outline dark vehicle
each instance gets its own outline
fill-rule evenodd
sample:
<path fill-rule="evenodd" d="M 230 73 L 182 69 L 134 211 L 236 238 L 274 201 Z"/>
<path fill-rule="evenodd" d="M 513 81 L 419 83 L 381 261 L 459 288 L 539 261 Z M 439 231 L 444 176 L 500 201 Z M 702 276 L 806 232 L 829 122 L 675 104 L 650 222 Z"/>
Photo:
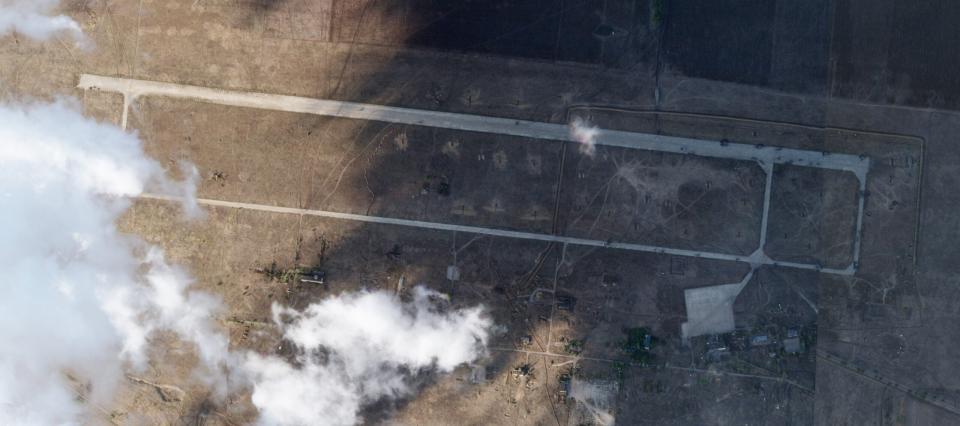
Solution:
<path fill-rule="evenodd" d="M 300 276 L 300 282 L 306 283 L 317 284 L 325 284 L 326 273 L 322 270 L 316 269 L 304 271 Z"/>

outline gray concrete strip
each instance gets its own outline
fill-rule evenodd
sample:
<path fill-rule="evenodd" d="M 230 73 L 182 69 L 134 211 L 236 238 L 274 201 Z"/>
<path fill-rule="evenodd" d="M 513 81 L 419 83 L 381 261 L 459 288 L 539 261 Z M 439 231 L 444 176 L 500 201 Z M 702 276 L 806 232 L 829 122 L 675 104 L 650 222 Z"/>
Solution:
<path fill-rule="evenodd" d="M 203 204 L 242 208 L 270 209 L 275 212 L 314 215 L 334 218 L 445 230 L 600 247 L 749 263 L 755 268 L 762 265 L 774 265 L 847 275 L 853 274 L 858 263 L 864 199 L 863 192 L 871 160 L 863 156 L 734 143 L 722 143 L 686 138 L 602 129 L 596 143 L 601 145 L 758 162 L 767 173 L 760 244 L 757 251 L 749 257 L 619 242 L 604 241 L 467 226 L 269 206 L 213 200 L 202 200 Z M 830 269 L 815 265 L 771 260 L 763 252 L 767 228 L 773 164 L 788 164 L 848 171 L 857 175 L 861 188 L 853 262 L 847 269 Z M 87 90 L 106 90 L 124 95 L 123 127 L 126 127 L 129 106 L 136 97 L 153 95 L 196 100 L 224 105 L 424 126 L 562 141 L 575 141 L 566 125 L 465 114 L 452 113 L 281 95 L 233 91 L 169 83 L 81 74 L 78 87 Z"/>
<path fill-rule="evenodd" d="M 444 112 L 262 93 L 233 91 L 180 84 L 82 74 L 78 85 L 80 89 L 109 91 L 124 94 L 127 103 L 136 97 L 153 95 L 188 99 L 225 105 L 395 123 L 563 141 L 574 141 L 567 125 L 466 114 Z M 601 145 L 758 162 L 762 164 L 793 164 L 805 166 L 851 171 L 863 182 L 871 160 L 862 156 L 737 143 L 724 143 L 687 138 L 602 129 L 595 143 Z"/>
<path fill-rule="evenodd" d="M 746 256 L 662 247 L 639 244 L 597 240 L 481 227 L 385 217 L 267 205 L 208 199 L 196 199 L 198 204 L 209 206 L 243 209 L 276 213 L 304 215 L 363 222 L 402 226 L 444 231 L 450 231 L 519 239 L 598 247 L 706 259 L 751 263 L 751 258 Z M 829 273 L 846 274 L 846 270 L 822 269 L 814 265 L 773 261 L 768 258 L 759 261 L 761 265 L 777 265 L 798 268 L 816 270 Z M 183 200 L 179 197 L 156 194 L 142 194 L 139 198 L 179 202 Z"/>
<path fill-rule="evenodd" d="M 758 246 L 758 250 L 763 250 L 765 247 L 767 238 L 769 217 L 773 180 L 773 167 L 772 166 L 765 166 L 764 170 L 766 174 L 762 210 L 760 237 Z"/>
<path fill-rule="evenodd" d="M 232 91 L 188 85 L 81 74 L 78 87 L 87 90 L 104 90 L 124 94 L 124 106 L 122 127 L 126 129 L 129 106 L 136 97 L 152 95 L 188 99 L 225 105 L 356 119 L 435 127 L 457 130 L 491 133 L 561 141 L 575 141 L 567 125 L 454 113 L 261 93 Z M 768 175 L 765 190 L 760 244 L 754 258 L 773 264 L 762 252 L 766 237 L 773 164 L 787 164 L 847 171 L 856 174 L 861 188 L 852 265 L 844 270 L 830 270 L 836 273 L 850 274 L 858 267 L 866 176 L 870 166 L 869 157 L 767 146 L 719 142 L 660 135 L 602 129 L 595 143 L 601 145 L 758 162 Z M 806 269 L 825 270 L 816 265 L 797 264 Z M 610 243 L 613 247 L 622 248 L 627 243 Z"/>

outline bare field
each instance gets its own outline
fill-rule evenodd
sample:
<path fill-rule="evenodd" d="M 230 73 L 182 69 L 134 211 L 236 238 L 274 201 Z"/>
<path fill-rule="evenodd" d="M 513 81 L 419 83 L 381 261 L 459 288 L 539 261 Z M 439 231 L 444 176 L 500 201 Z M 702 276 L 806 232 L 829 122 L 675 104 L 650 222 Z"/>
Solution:
<path fill-rule="evenodd" d="M 435 230 L 224 207 L 212 208 L 205 222 L 183 224 L 173 203 L 141 200 L 128 216 L 124 228 L 168 249 L 171 257 L 197 271 L 198 287 L 219 293 L 229 308 L 221 321 L 229 328 L 234 345 L 283 354 L 283 343 L 269 332 L 268 306 L 275 301 L 297 307 L 343 292 L 377 288 L 404 296 L 414 285 L 426 285 L 449 295 L 455 306 L 485 305 L 497 325 L 488 359 L 436 381 L 424 378 L 422 397 L 370 407 L 372 419 L 394 409 L 400 418 L 475 418 L 477 403 L 503 415 L 503 424 L 519 419 L 592 416 L 590 409 L 558 393 L 563 380 L 599 381 L 611 393 L 608 409 L 619 412 L 630 405 L 622 399 L 629 391 L 613 384 L 624 371 L 680 363 L 702 350 L 703 340 L 683 345 L 675 337 L 684 318 L 683 289 L 737 282 L 750 270 L 743 264 Z M 200 197 L 284 206 L 298 206 L 548 233 L 554 221 L 546 207 L 555 204 L 553 181 L 563 176 L 565 193 L 582 194 L 585 188 L 604 180 L 613 188 L 603 217 L 589 217 L 568 195 L 560 199 L 559 212 L 581 212 L 566 228 L 571 235 L 603 239 L 610 231 L 620 239 L 747 253 L 758 244 L 764 177 L 760 167 L 728 161 L 616 148 L 600 148 L 594 157 L 573 157 L 566 173 L 560 176 L 560 143 L 554 142 L 226 107 L 194 102 L 144 98 L 131 105 L 130 127 L 139 131 L 149 151 L 175 173 L 179 161 L 192 161 L 201 171 Z M 642 185 L 669 226 L 656 227 L 653 241 L 643 240 L 650 232 L 631 233 L 615 210 L 632 211 L 643 199 Z M 265 268 L 321 267 L 326 271 L 328 283 L 322 286 L 283 282 L 257 272 Z M 639 362 L 627 343 L 638 329 L 657 337 L 655 348 Z M 607 374 L 602 380 L 581 375 L 578 369 L 583 360 L 599 363 Z M 730 207 L 714 213 L 695 209 L 696 198 L 704 198 L 713 207 L 723 198 Z M 812 386 L 812 363 L 793 367 L 800 381 Z M 815 326 L 816 316 L 786 321 L 776 327 Z M 782 363 L 749 373 L 764 379 L 773 370 L 789 368 Z M 466 406 L 451 399 L 450 392 L 481 400 Z M 796 297 L 788 291 L 775 297 L 781 307 Z M 723 360 L 717 367 L 740 371 L 737 362 Z M 227 411 L 247 416 L 242 402 Z M 682 211 L 664 211 L 663 203 L 676 203 Z M 599 235 L 584 229 L 580 221 L 593 223 Z M 747 359 L 760 353 L 742 351 L 734 359 Z M 769 317 L 748 317 L 771 325 Z M 531 369 L 519 377 L 515 369 Z M 630 169 L 607 167 L 623 163 Z M 805 289 L 814 300 L 816 289 Z"/>
<path fill-rule="evenodd" d="M 855 261 L 853 242 L 857 236 L 857 202 L 859 186 L 856 176 L 850 173 L 793 166 L 778 167 L 774 169 L 769 236 L 765 249 L 768 255 L 778 260 L 797 261 L 822 264 L 826 267 L 842 268 Z"/>
<path fill-rule="evenodd" d="M 621 424 L 861 424 L 948 424 L 957 418 L 926 399 L 956 387 L 954 262 L 949 262 L 955 224 L 956 133 L 960 123 L 950 112 L 867 105 L 808 93 L 845 92 L 805 67 L 786 66 L 804 55 L 823 60 L 817 51 L 794 55 L 783 45 L 736 70 L 702 65 L 717 60 L 687 49 L 673 50 L 660 65 L 656 51 L 664 34 L 679 35 L 671 44 L 710 36 L 677 27 L 699 15 L 682 14 L 670 25 L 655 21 L 652 1 L 625 2 L 566 23 L 585 32 L 557 42 L 551 59 L 530 59 L 516 35 L 446 51 L 423 39 L 443 17 L 417 16 L 410 4 L 332 1 L 71 1 L 65 7 L 98 47 L 87 53 L 56 40 L 40 43 L 13 36 L 0 43 L 0 98 L 46 99 L 73 94 L 89 117 L 120 125 L 125 103 L 121 94 L 74 89 L 81 73 L 564 124 L 578 115 L 601 128 L 761 146 L 869 157 L 864 192 L 854 174 L 783 164 L 773 165 L 766 242 L 761 248 L 766 167 L 761 163 L 600 146 L 588 157 L 568 142 L 244 108 L 153 96 L 131 99 L 127 127 L 141 137 L 149 154 L 177 177 L 181 161 L 198 166 L 200 198 L 590 239 L 595 246 L 208 205 L 204 220 L 186 221 L 173 202 L 140 199 L 122 219 L 120 229 L 163 247 L 170 259 L 195 277 L 195 287 L 221 297 L 224 309 L 217 319 L 234 347 L 289 357 L 270 317 L 273 302 L 301 308 L 331 295 L 365 289 L 389 291 L 409 299 L 412 286 L 423 285 L 449 295 L 452 308 L 484 304 L 496 325 L 485 359 L 446 375 L 418 374 L 415 396 L 371 405 L 363 414 L 371 423 L 438 424 L 598 424 L 597 405 Z M 196 356 L 170 336 L 160 336 L 155 364 L 122 385 L 113 406 L 101 407 L 92 423 L 249 424 L 257 418 L 248 393 L 218 401 L 189 375 Z M 688 319 L 683 290 L 740 282 L 748 277 L 733 306 L 735 332 L 681 340 L 680 325 Z M 764 265 L 604 247 L 617 242 L 744 256 L 759 253 L 769 257 Z M 800 6 L 756 9 L 745 31 L 771 31 L 789 46 L 807 41 L 784 38 L 783 14 Z M 327 273 L 324 286 L 285 281 L 262 272 L 275 266 L 279 270 L 319 267 Z M 820 359 L 823 350 L 911 389 L 910 394 Z M 596 36 L 594 21 L 603 16 L 630 35 Z M 591 408 L 564 388 L 574 381 L 601 400 Z M 701 74 L 728 80 L 739 75 L 762 88 L 696 79 Z M 804 94 L 773 92 L 765 86 L 803 89 Z M 806 270 L 773 265 L 779 261 L 812 265 Z M 786 351 L 795 331 L 803 349 Z M 815 270 L 853 267 L 846 276 Z M 178 386 L 176 399 L 155 385 Z M 580 54 L 590 60 L 570 62 L 553 60 Z M 717 56 L 732 54 L 718 38 Z M 826 18 L 810 13 L 801 17 L 823 24 Z M 568 49 L 580 41 L 589 47 L 580 53 Z"/>
<path fill-rule="evenodd" d="M 594 156 L 573 156 L 566 172 L 564 187 L 565 224 L 568 234 L 575 236 L 626 241 L 679 248 L 748 255 L 759 247 L 763 198 L 764 172 L 754 163 L 600 146 Z"/>

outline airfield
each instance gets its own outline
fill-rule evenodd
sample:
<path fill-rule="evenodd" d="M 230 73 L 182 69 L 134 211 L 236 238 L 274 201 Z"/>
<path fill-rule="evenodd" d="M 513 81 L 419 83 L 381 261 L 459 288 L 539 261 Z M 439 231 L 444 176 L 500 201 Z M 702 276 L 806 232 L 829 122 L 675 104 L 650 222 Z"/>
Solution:
<path fill-rule="evenodd" d="M 505 6 L 522 24 L 503 23 L 496 37 L 470 42 L 469 11 L 405 2 L 144 1 L 140 2 L 73 2 L 65 10 L 82 24 L 98 48 L 83 54 L 71 46 L 20 41 L 0 45 L 1 83 L 6 98 L 74 96 L 88 115 L 138 133 L 148 153 L 177 177 L 183 161 L 197 165 L 203 220 L 183 219 L 176 199 L 156 193 L 137 199 L 120 227 L 160 246 L 196 278 L 195 286 L 220 296 L 228 310 L 218 319 L 234 346 L 285 355 L 269 315 L 274 301 L 300 308 L 332 294 L 364 288 L 391 291 L 403 299 L 416 284 L 448 294 L 453 306 L 485 305 L 497 325 L 485 359 L 446 376 L 420 376 L 416 397 L 367 407 L 367 420 L 405 424 L 594 424 L 607 412 L 620 424 L 952 424 L 960 419 L 957 343 L 954 244 L 959 118 L 949 87 L 911 88 L 905 77 L 874 84 L 851 41 L 883 33 L 876 21 L 850 13 L 868 6 L 822 0 L 808 6 L 732 6 L 687 13 L 679 0 L 660 12 L 652 1 L 584 2 L 538 18 L 532 7 Z M 157 424 L 247 424 L 256 414 L 243 394 L 217 404 L 204 387 L 169 387 L 190 377 L 191 353 L 171 340 L 156 366 L 126 383 L 114 407 L 102 407 L 102 423 L 122 424 L 136 413 Z M 590 153 L 570 133 L 575 118 L 601 129 Z M 323 285 L 284 278 L 282 272 L 299 268 L 323 270 Z M 449 31 L 464 31 L 468 45 L 449 45 Z M 744 44 L 766 46 L 759 55 L 743 51 Z M 594 399 L 573 398 L 586 388 Z M 948 95 L 924 98 L 934 88 Z"/>

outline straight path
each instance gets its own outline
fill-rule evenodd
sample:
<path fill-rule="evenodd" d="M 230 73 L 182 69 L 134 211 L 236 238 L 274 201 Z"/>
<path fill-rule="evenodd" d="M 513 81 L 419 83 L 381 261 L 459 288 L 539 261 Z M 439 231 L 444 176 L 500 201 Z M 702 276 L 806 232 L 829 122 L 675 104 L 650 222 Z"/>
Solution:
<path fill-rule="evenodd" d="M 753 257 L 693 250 L 689 250 L 620 242 L 616 242 L 509 230 L 434 222 L 327 211 L 208 199 L 197 199 L 197 204 L 210 206 L 243 209 L 276 213 L 304 215 L 363 222 L 393 225 L 435 230 L 460 232 L 509 238 L 608 248 L 707 259 L 748 263 L 754 266 L 765 265 L 783 266 L 801 269 L 816 270 L 827 273 L 847 275 L 851 271 L 843 269 L 820 268 L 814 265 L 775 261 L 765 257 L 760 259 Z M 139 198 L 179 202 L 183 200 L 179 197 L 157 194 L 142 194 Z"/>
<path fill-rule="evenodd" d="M 273 94 L 234 91 L 187 85 L 82 74 L 78 85 L 80 89 L 109 91 L 124 94 L 126 109 L 136 97 L 153 95 L 195 100 L 224 105 L 404 124 L 563 141 L 575 141 L 568 125 L 485 116 L 406 108 Z M 863 182 L 870 162 L 866 157 L 854 155 L 735 143 L 710 143 L 704 140 L 615 130 L 602 130 L 596 140 L 596 144 L 610 146 L 758 162 L 762 164 L 791 164 L 853 172 Z"/>
<path fill-rule="evenodd" d="M 584 360 L 608 363 L 617 363 L 639 367 L 652 368 L 663 368 L 673 370 L 709 375 L 720 375 L 734 377 L 767 380 L 785 383 L 796 387 L 803 391 L 809 395 L 813 395 L 814 390 L 806 387 L 794 381 L 784 377 L 739 373 L 713 369 L 702 369 L 698 368 L 669 365 L 661 365 L 653 366 L 622 360 L 607 358 L 588 357 L 577 355 L 559 354 L 547 352 L 499 347 L 491 347 L 490 350 L 498 352 L 508 352 L 565 359 L 575 362 Z"/>
<path fill-rule="evenodd" d="M 855 363 L 844 358 L 821 349 L 818 349 L 816 354 L 818 358 L 826 361 L 864 378 L 904 393 L 917 400 L 940 408 L 960 417 L 960 406 L 956 405 L 955 401 L 949 400 L 938 395 L 930 393 L 924 390 L 920 390 L 914 389 L 881 375 L 879 371 L 860 366 Z"/>

